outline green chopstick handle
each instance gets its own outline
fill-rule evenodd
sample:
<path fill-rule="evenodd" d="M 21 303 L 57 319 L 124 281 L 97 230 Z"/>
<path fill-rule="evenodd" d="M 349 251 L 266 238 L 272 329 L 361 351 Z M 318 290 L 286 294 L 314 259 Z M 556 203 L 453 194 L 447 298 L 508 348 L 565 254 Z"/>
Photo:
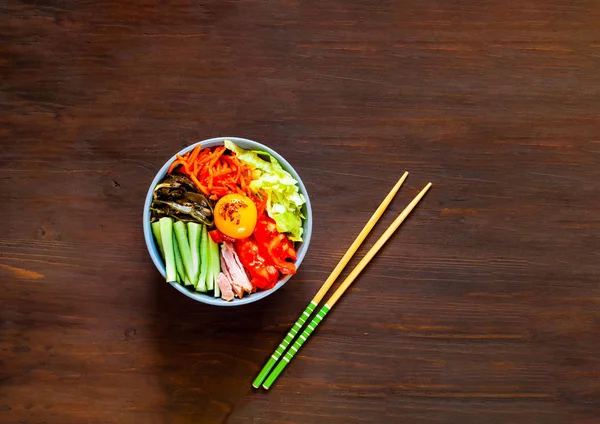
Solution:
<path fill-rule="evenodd" d="M 330 310 L 329 306 L 325 304 L 294 343 L 282 359 L 282 360 L 264 382 L 263 387 L 268 390 L 281 373 L 289 363 L 296 353 L 306 341 L 311 334 L 316 328 Z"/>
<path fill-rule="evenodd" d="M 310 316 L 317 306 L 317 304 L 311 301 L 287 334 L 273 354 L 271 356 L 252 384 L 254 388 L 259 388 L 262 383 L 284 352 L 287 347 L 296 335 L 301 329 L 305 322 Z"/>

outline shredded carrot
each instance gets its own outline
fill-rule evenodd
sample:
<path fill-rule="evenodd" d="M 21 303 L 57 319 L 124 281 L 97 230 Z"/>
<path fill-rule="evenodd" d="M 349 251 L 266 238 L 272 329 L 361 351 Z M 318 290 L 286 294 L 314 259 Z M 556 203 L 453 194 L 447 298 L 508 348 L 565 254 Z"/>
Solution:
<path fill-rule="evenodd" d="M 180 161 L 184 168 L 186 173 L 189 174 L 190 174 L 190 169 L 189 164 L 186 160 L 185 157 L 179 156 L 181 155 L 176 155 L 177 159 Z"/>
<path fill-rule="evenodd" d="M 190 175 L 190 177 L 194 183 L 205 195 L 209 195 L 209 192 L 207 188 L 200 183 L 194 175 Z"/>
<path fill-rule="evenodd" d="M 224 177 L 231 173 L 231 170 L 227 169 L 225 169 L 224 167 L 219 170 L 215 170 L 217 171 L 213 174 L 213 177 Z"/>
<path fill-rule="evenodd" d="M 209 168 L 207 167 L 203 167 L 200 172 L 199 175 L 199 179 L 204 182 L 205 181 L 207 181 L 209 176 Z"/>
<path fill-rule="evenodd" d="M 221 150 L 221 148 L 218 148 L 216 149 L 214 154 L 209 163 L 209 169 L 212 168 L 219 159 L 221 156 L 224 150 L 224 146 Z"/>
<path fill-rule="evenodd" d="M 248 164 L 241 162 L 234 153 L 228 154 L 224 146 L 213 148 L 203 148 L 199 145 L 184 155 L 176 155 L 176 159 L 170 166 L 168 172 L 171 173 L 175 171 L 188 175 L 199 190 L 214 201 L 227 194 L 234 193 L 246 194 L 252 198 L 253 194 L 249 186 L 252 179 L 252 167 Z"/>
<path fill-rule="evenodd" d="M 211 160 L 214 156 L 214 152 L 211 152 L 209 148 L 205 148 L 195 161 L 200 165 L 205 164 L 211 161 Z"/>
<path fill-rule="evenodd" d="M 238 181 L 240 180 L 241 176 L 241 167 L 237 166 L 235 166 L 236 175 L 235 179 Z"/>
<path fill-rule="evenodd" d="M 188 160 L 189 163 L 193 164 L 201 149 L 201 145 L 199 143 L 192 151 Z"/>
<path fill-rule="evenodd" d="M 171 174 L 176 167 L 183 164 L 180 160 L 175 160 L 170 166 L 168 170 L 168 174 Z"/>
<path fill-rule="evenodd" d="M 209 176 L 207 187 L 209 191 L 211 191 L 213 187 L 213 170 L 212 168 L 208 168 L 208 172 Z"/>

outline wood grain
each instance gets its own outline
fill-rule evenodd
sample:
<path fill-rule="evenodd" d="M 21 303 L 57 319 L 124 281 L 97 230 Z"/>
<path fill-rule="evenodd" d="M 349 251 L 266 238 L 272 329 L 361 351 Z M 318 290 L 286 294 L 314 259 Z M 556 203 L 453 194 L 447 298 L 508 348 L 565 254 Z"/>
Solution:
<path fill-rule="evenodd" d="M 600 422 L 600 243 L 600 107 L 600 3 L 586 0 L 502 1 L 493 0 L 345 1 L 115 1 L 5 0 L 0 6 L 0 97 L 2 112 L 0 116 L 0 422 L 5 423 L 414 423 L 459 423 L 590 424 Z M 300 271 L 283 289 L 257 304 L 226 310 L 196 304 L 163 283 L 146 252 L 141 229 L 142 202 L 155 171 L 178 149 L 202 138 L 235 135 L 271 145 L 294 165 L 309 190 L 315 217 L 313 241 Z M 250 382 L 387 192 L 405 169 L 411 173 L 403 189 L 351 265 L 356 263 L 380 233 L 428 180 L 434 188 L 323 323 L 269 393 L 251 390 Z"/>

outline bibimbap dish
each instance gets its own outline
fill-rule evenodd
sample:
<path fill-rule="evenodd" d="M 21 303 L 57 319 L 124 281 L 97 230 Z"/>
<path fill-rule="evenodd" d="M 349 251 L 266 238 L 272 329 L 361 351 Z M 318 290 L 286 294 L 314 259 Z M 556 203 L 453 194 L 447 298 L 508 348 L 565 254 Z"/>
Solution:
<path fill-rule="evenodd" d="M 266 296 L 284 284 L 296 272 L 307 250 L 312 226 L 310 203 L 302 181 L 290 165 L 278 154 L 265 146 L 250 140 L 232 137 L 207 140 L 185 148 L 165 164 L 152 183 L 146 199 L 144 213 L 144 231 L 148 249 L 156 266 L 168 282 L 183 293 L 201 302 L 225 306 L 252 302 Z"/>

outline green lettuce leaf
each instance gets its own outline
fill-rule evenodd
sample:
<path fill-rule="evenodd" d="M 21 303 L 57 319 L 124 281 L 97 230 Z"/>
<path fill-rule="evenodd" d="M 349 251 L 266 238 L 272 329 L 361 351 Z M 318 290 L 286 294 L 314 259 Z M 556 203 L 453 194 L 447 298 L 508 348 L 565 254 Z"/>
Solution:
<path fill-rule="evenodd" d="M 304 196 L 300 193 L 298 183 L 290 173 L 284 170 L 275 158 L 267 152 L 250 150 L 245 150 L 228 140 L 224 140 L 225 147 L 235 153 L 241 161 L 251 164 L 255 169 L 255 176 L 249 187 L 254 191 L 264 190 L 268 196 L 266 209 L 269 216 L 275 220 L 279 232 L 286 233 L 291 241 L 302 241 L 303 228 L 302 223 L 303 215 L 301 209 L 306 202 Z"/>

